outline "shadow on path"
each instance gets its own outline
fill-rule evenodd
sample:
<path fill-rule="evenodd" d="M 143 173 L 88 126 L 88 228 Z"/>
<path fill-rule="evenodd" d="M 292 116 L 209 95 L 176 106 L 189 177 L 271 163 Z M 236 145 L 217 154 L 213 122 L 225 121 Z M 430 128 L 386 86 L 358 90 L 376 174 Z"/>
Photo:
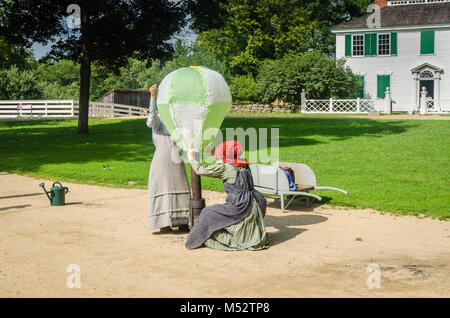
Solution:
<path fill-rule="evenodd" d="M 315 224 L 327 221 L 329 219 L 323 216 L 311 214 L 303 215 L 289 215 L 284 215 L 278 216 L 266 215 L 265 219 L 265 223 L 266 227 L 275 227 L 278 231 L 273 233 L 269 233 L 269 238 L 273 245 L 277 245 L 294 238 L 298 235 L 308 230 L 307 229 L 301 228 L 296 228 L 296 226 L 302 226 Z"/>

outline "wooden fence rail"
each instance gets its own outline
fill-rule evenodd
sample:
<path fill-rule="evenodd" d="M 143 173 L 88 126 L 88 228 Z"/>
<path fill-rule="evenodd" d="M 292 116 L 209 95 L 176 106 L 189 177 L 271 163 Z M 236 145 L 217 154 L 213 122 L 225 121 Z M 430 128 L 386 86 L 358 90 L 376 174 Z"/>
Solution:
<path fill-rule="evenodd" d="M 78 116 L 79 102 L 76 100 L 0 100 L 0 118 L 9 118 L 46 117 L 69 118 Z M 119 117 L 142 117 L 148 115 L 148 108 L 119 104 L 96 102 L 89 102 L 89 117 L 102 117 L 106 118 Z"/>

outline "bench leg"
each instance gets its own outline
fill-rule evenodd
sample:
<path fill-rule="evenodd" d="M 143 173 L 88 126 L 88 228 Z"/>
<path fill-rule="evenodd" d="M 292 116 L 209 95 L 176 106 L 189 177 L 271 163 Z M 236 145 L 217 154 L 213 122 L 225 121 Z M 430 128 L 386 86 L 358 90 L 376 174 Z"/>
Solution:
<path fill-rule="evenodd" d="M 284 194 L 282 194 L 280 195 L 281 207 L 282 213 L 285 213 L 284 197 Z"/>

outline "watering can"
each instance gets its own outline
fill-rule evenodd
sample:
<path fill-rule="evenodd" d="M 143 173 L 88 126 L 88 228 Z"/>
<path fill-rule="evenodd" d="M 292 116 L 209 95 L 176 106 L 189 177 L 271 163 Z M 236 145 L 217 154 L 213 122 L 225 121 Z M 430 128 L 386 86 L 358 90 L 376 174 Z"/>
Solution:
<path fill-rule="evenodd" d="M 65 193 L 67 193 L 69 189 L 67 187 L 63 187 L 61 183 L 59 182 L 54 182 L 50 191 L 47 191 L 44 186 L 44 182 L 38 185 L 43 188 L 46 194 L 49 199 L 52 206 L 60 206 L 65 205 Z"/>

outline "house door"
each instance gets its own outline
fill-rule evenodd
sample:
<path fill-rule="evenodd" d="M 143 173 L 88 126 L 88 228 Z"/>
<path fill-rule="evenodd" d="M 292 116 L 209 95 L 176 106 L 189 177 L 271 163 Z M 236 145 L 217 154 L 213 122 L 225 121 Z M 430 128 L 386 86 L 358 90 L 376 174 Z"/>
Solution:
<path fill-rule="evenodd" d="M 419 98 L 420 100 L 420 91 L 422 91 L 422 87 L 425 87 L 427 91 L 427 97 L 431 99 L 434 99 L 434 80 L 420 80 Z"/>

